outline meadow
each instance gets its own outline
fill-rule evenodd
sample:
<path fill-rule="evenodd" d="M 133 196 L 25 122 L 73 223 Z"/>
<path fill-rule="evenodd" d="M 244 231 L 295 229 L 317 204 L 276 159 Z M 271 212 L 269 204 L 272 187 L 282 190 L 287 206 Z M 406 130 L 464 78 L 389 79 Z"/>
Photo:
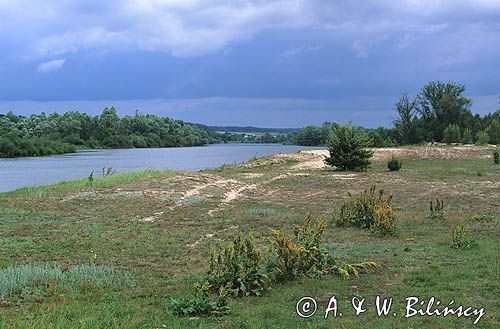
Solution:
<path fill-rule="evenodd" d="M 467 146 L 410 147 L 376 149 L 371 168 L 366 172 L 336 172 L 324 166 L 324 151 L 306 151 L 254 159 L 250 162 L 197 172 L 165 171 L 142 171 L 78 181 L 62 182 L 51 186 L 28 188 L 0 194 L 0 328 L 460 328 L 473 327 L 474 317 L 403 316 L 406 296 L 416 296 L 425 301 L 433 296 L 446 304 L 453 299 L 457 305 L 484 307 L 484 315 L 475 328 L 496 328 L 500 325 L 499 274 L 500 166 L 493 164 L 491 147 Z M 342 261 L 357 262 L 373 261 L 380 265 L 348 279 L 329 274 L 316 278 L 300 277 L 294 281 L 275 285 L 261 296 L 229 299 L 230 314 L 219 317 L 203 316 L 181 317 L 174 315 L 169 307 L 169 298 L 187 296 L 192 292 L 192 286 L 207 269 L 210 250 L 222 242 L 231 240 L 236 234 L 252 232 L 259 247 L 266 251 L 271 228 L 291 232 L 295 224 L 301 224 L 309 212 L 316 219 L 325 218 L 328 226 L 323 236 L 332 256 Z M 366 230 L 354 227 L 336 227 L 333 219 L 349 193 L 355 195 L 374 185 L 392 195 L 397 218 L 395 235 L 379 237 Z M 304 296 L 314 297 L 319 306 L 318 314 L 306 319 L 301 318 L 295 313 L 296 302 Z M 396 316 L 379 317 L 375 313 L 375 296 L 393 297 Z M 462 224 L 468 239 L 475 242 L 471 248 L 452 248 L 452 233 L 458 224 Z M 337 297 L 344 316 L 324 318 L 322 312 L 333 294 Z M 429 202 L 437 198 L 444 202 L 443 218 L 430 218 Z M 352 296 L 366 299 L 367 311 L 356 317 L 350 304 Z M 404 162 L 400 171 L 388 172 L 387 163 L 392 154 Z"/>

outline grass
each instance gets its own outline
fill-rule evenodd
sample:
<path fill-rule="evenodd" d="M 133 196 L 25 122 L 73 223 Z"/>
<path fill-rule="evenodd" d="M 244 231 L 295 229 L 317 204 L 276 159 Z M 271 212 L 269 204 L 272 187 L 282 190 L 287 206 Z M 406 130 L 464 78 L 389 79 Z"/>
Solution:
<path fill-rule="evenodd" d="M 61 183 L 45 187 L 28 188 L 0 194 L 0 273 L 14 273 L 25 267 L 27 275 L 15 287 L 43 288 L 45 292 L 24 300 L 18 290 L 14 295 L 0 299 L 0 328 L 190 328 L 471 328 L 473 319 L 462 317 L 422 317 L 404 318 L 404 299 L 410 295 L 425 299 L 434 296 L 445 303 L 452 299 L 458 304 L 485 308 L 485 314 L 476 328 L 497 328 L 500 320 L 498 256 L 500 252 L 499 233 L 500 167 L 490 164 L 490 159 L 471 156 L 457 159 L 404 159 L 402 171 L 388 173 L 385 160 L 375 162 L 367 172 L 347 176 L 321 169 L 302 169 L 303 175 L 272 179 L 287 172 L 293 172 L 296 160 L 275 161 L 259 158 L 249 165 L 241 164 L 190 174 L 167 171 L 145 171 L 95 178 L 92 188 L 84 180 Z M 357 194 L 373 184 L 394 195 L 393 203 L 396 208 L 398 235 L 381 238 L 354 227 L 339 228 L 330 225 L 324 235 L 333 256 L 351 262 L 374 261 L 382 265 L 379 269 L 348 280 L 328 275 L 320 279 L 304 279 L 277 286 L 262 296 L 230 300 L 231 314 L 221 318 L 177 318 L 167 308 L 169 298 L 190 295 L 192 283 L 207 269 L 210 248 L 240 232 L 253 232 L 257 244 L 265 249 L 270 227 L 290 231 L 312 210 L 314 216 L 330 219 L 349 192 Z M 323 309 L 332 295 L 337 295 L 344 317 L 324 319 L 320 313 L 307 320 L 295 316 L 295 303 L 305 295 L 313 296 Z M 68 269 L 91 263 L 101 269 L 112 269 L 113 273 L 93 274 L 106 282 L 110 276 L 128 274 L 135 284 L 89 284 L 83 274 L 77 279 L 59 279 L 70 276 Z M 470 249 L 451 249 L 453 227 L 462 223 L 478 245 Z M 393 297 L 397 317 L 384 318 L 374 315 L 374 300 L 377 295 Z M 446 218 L 441 221 L 428 220 L 429 201 L 437 196 L 446 202 Z M 186 191 L 218 179 L 238 181 L 201 190 L 197 197 L 182 199 Z M 355 317 L 349 301 L 353 295 L 366 298 L 369 308 L 363 315 Z M 242 188 L 246 184 L 258 184 L 257 188 L 244 190 L 239 197 L 230 203 L 220 202 L 226 191 Z M 36 265 L 54 272 L 50 280 L 36 280 Z M 53 277 L 58 282 L 77 282 L 67 291 L 54 289 Z M 148 217 L 155 218 L 150 222 L 139 221 Z M 248 173 L 260 175 L 249 179 Z"/>

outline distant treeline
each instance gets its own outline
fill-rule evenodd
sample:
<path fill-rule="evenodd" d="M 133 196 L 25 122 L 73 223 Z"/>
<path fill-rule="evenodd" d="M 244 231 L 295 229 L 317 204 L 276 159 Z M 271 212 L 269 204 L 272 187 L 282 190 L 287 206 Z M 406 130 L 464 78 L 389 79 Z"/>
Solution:
<path fill-rule="evenodd" d="M 74 111 L 67 112 L 61 115 L 56 113 L 48 115 L 44 113 L 27 117 L 19 116 L 10 112 L 5 115 L 0 114 L 0 157 L 35 156 L 73 152 L 77 149 L 88 148 L 133 148 L 197 146 L 219 142 L 218 134 L 208 129 L 204 129 L 197 126 L 168 118 L 163 118 L 153 115 L 142 115 L 136 111 L 135 116 L 126 116 L 122 118 L 118 116 L 114 107 L 104 109 L 100 115 L 94 116 Z"/>
<path fill-rule="evenodd" d="M 473 115 L 470 109 L 472 101 L 463 95 L 466 86 L 450 82 L 446 83 L 440 82 L 431 82 L 424 86 L 418 95 L 413 98 L 404 93 L 394 107 L 397 116 L 393 128 L 361 129 L 369 136 L 374 147 L 385 147 L 433 142 L 470 144 L 474 143 L 482 145 L 487 144 L 500 144 L 500 110 L 481 116 L 477 114 Z M 309 126 L 302 129 L 298 132 L 296 139 L 297 144 L 314 146 L 327 144 L 332 128 L 336 123 L 325 122 L 322 126 Z"/>
<path fill-rule="evenodd" d="M 228 132 L 251 133 L 249 132 L 258 133 L 281 134 L 289 134 L 297 132 L 301 129 L 297 128 L 264 128 L 249 126 L 206 126 L 210 129 L 219 132 Z"/>
<path fill-rule="evenodd" d="M 326 122 L 321 126 L 309 126 L 301 129 L 289 128 L 274 128 L 206 126 L 152 115 L 142 115 L 137 110 L 135 115 L 121 118 L 117 115 L 115 107 L 104 109 L 100 115 L 94 116 L 74 111 L 67 112 L 61 115 L 56 113 L 48 115 L 44 113 L 27 117 L 15 115 L 14 113 L 0 114 L 0 157 L 35 156 L 73 152 L 78 149 L 93 148 L 137 148 L 198 146 L 213 143 L 276 143 L 314 146 L 327 145 L 331 132 L 336 123 Z M 418 95 L 413 98 L 404 93 L 394 107 L 397 117 L 392 128 L 360 129 L 369 135 L 373 147 L 386 147 L 430 142 L 492 144 L 500 144 L 500 110 L 483 116 L 473 115 L 470 109 L 472 101 L 463 95 L 465 86 L 454 83 L 431 82 L 424 86 Z"/>

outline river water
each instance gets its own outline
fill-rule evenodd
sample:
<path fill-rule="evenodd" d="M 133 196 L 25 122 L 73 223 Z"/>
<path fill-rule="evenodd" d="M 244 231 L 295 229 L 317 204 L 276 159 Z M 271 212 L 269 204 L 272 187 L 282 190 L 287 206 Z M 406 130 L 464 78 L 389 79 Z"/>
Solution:
<path fill-rule="evenodd" d="M 51 184 L 62 180 L 75 179 L 87 177 L 93 170 L 96 175 L 101 175 L 103 167 L 111 167 L 118 172 L 124 172 L 143 169 L 172 169 L 194 171 L 210 168 L 215 168 L 226 164 L 241 163 L 257 157 L 280 153 L 289 153 L 304 149 L 314 149 L 319 147 L 311 147 L 270 144 L 214 144 L 209 146 L 195 147 L 173 148 L 128 149 L 96 150 L 80 151 L 76 153 L 43 157 L 4 159 L 0 157 L 0 192 L 11 191 L 22 187 Z"/>

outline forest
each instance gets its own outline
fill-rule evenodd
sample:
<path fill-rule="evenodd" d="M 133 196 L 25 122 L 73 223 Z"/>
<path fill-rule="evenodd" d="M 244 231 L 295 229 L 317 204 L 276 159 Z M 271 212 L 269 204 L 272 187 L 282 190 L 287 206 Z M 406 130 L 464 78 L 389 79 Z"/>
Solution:
<path fill-rule="evenodd" d="M 437 142 L 451 144 L 459 143 L 484 145 L 489 144 L 500 144 L 500 110 L 481 116 L 477 114 L 472 114 L 471 110 L 472 100 L 464 96 L 465 86 L 452 82 L 443 82 L 438 81 L 427 83 L 413 99 L 405 93 L 401 95 L 394 108 L 396 118 L 393 122 L 394 126 L 390 128 L 380 127 L 376 129 L 370 129 L 358 128 L 368 135 L 373 147 L 386 147 Z M 318 146 L 327 144 L 332 128 L 338 124 L 326 122 L 321 126 L 309 126 L 302 129 L 298 132 L 296 141 L 298 145 Z"/>
<path fill-rule="evenodd" d="M 29 117 L 18 116 L 11 112 L 4 115 L 0 113 L 0 157 L 39 156 L 72 152 L 78 149 L 101 148 L 137 148 L 197 146 L 218 142 L 218 134 L 208 129 L 168 118 L 163 118 L 153 115 L 143 115 L 138 112 L 133 116 L 125 116 L 121 118 L 117 115 L 115 107 L 104 109 L 100 115 L 94 116 L 74 111 L 70 111 L 61 115 L 56 113 L 48 115 L 44 113 L 34 114 Z"/>

